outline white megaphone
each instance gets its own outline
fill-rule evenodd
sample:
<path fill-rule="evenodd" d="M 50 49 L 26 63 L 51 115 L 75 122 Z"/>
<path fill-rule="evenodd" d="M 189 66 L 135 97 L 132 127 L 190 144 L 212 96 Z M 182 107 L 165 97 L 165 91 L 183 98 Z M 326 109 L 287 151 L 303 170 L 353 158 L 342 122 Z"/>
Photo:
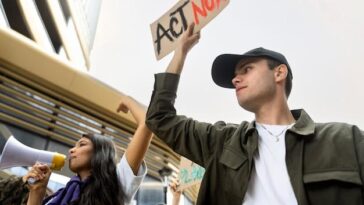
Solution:
<path fill-rule="evenodd" d="M 0 159 L 0 169 L 9 168 L 19 166 L 33 166 L 37 162 L 43 163 L 48 165 L 51 169 L 56 170 L 60 170 L 64 166 L 66 157 L 65 155 L 54 152 L 47 151 L 35 149 L 27 146 L 21 143 L 12 136 L 7 140 L 7 141 L 2 152 Z"/>

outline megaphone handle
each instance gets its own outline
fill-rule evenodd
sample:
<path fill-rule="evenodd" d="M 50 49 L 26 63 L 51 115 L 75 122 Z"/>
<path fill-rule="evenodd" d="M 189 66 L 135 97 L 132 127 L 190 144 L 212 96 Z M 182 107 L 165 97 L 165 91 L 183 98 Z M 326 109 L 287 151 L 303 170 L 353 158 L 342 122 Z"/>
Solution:
<path fill-rule="evenodd" d="M 29 185 L 30 183 L 32 185 L 36 183 L 37 181 L 37 180 L 31 177 L 30 178 L 29 177 L 27 181 Z"/>

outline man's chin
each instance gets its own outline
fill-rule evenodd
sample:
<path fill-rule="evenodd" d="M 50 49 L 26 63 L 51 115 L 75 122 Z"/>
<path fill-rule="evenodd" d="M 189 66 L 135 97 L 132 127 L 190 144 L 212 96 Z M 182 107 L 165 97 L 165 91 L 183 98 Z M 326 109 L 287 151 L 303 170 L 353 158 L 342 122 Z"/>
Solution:
<path fill-rule="evenodd" d="M 253 104 L 246 101 L 239 101 L 240 108 L 241 106 L 243 109 L 247 111 L 255 113 L 254 112 L 255 109 L 253 108 L 256 106 L 251 105 Z"/>

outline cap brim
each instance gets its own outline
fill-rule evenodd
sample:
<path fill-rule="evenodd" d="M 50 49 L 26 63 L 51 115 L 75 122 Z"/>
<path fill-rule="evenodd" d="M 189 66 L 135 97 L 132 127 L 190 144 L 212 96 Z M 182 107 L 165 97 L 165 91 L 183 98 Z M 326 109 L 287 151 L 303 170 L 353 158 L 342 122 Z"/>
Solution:
<path fill-rule="evenodd" d="M 214 82 L 219 86 L 226 88 L 234 88 L 234 86 L 232 82 L 232 80 L 235 76 L 235 70 L 236 66 L 241 60 L 249 58 L 260 57 L 264 57 L 274 59 L 282 63 L 282 64 L 286 64 L 288 68 L 288 74 L 289 78 L 293 78 L 292 72 L 288 62 L 281 62 L 278 57 L 273 56 L 269 55 L 253 54 L 222 54 L 215 58 L 215 59 L 212 66 L 211 74 Z"/>
<path fill-rule="evenodd" d="M 222 54 L 215 58 L 215 59 L 212 66 L 211 74 L 214 82 L 219 86 L 226 88 L 234 88 L 234 86 L 232 83 L 232 79 L 234 78 L 235 74 L 235 68 L 238 62 L 244 57 L 243 55 L 229 54 Z"/>

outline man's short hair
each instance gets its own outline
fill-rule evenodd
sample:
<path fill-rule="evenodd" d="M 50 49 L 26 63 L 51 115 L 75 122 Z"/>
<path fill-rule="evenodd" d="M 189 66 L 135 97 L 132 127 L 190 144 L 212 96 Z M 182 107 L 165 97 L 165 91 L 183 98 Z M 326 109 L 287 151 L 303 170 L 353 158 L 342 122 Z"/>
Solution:
<path fill-rule="evenodd" d="M 292 89 L 292 77 L 288 74 L 286 78 L 285 87 L 285 93 L 287 98 L 289 97 Z M 268 66 L 271 70 L 272 70 L 278 66 L 282 64 L 283 63 L 281 63 L 276 60 L 268 58 L 264 58 L 267 60 Z"/>

